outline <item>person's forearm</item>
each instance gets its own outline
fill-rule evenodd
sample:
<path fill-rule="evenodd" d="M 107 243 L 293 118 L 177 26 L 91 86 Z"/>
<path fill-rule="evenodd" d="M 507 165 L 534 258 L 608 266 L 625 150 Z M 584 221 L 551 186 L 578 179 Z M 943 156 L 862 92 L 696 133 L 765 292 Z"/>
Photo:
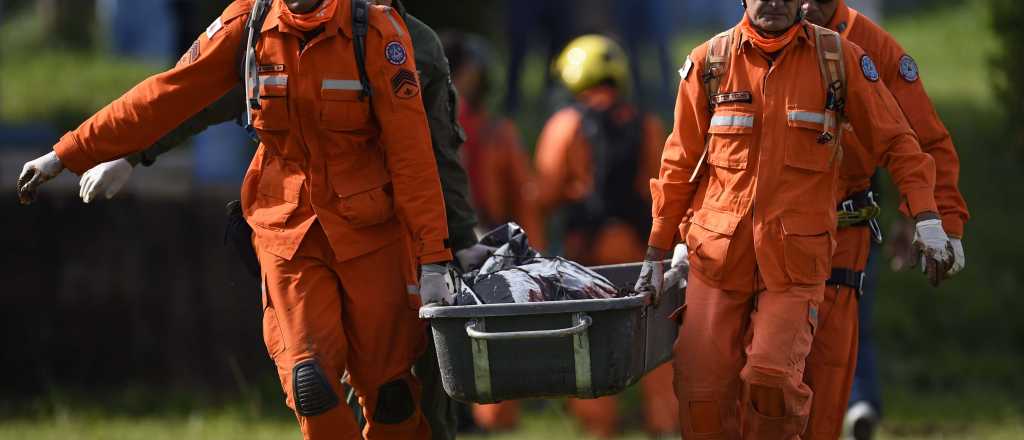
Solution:
<path fill-rule="evenodd" d="M 164 136 L 146 150 L 127 156 L 126 159 L 134 166 L 140 164 L 147 166 L 152 165 L 159 156 L 183 144 L 193 137 L 204 131 L 211 126 L 230 121 L 235 120 L 244 115 L 245 110 L 244 103 L 244 94 L 240 85 L 235 87 L 210 106 L 201 111 Z"/>

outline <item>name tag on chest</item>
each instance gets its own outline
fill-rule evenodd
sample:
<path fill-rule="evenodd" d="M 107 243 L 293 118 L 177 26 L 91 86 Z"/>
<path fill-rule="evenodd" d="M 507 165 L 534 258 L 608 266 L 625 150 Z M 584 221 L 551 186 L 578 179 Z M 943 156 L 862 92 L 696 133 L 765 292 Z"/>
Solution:
<path fill-rule="evenodd" d="M 716 106 L 732 103 L 752 103 L 752 93 L 744 91 L 745 92 L 731 92 L 714 95 L 711 99 L 713 104 Z"/>

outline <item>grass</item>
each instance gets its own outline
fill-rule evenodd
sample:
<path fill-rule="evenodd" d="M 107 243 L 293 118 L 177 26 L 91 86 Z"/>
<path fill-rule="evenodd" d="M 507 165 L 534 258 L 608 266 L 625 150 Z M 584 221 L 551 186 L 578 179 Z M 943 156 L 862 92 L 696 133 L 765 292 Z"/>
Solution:
<path fill-rule="evenodd" d="M 87 416 L 71 414 L 60 414 L 48 419 L 7 421 L 0 424 L 0 439 L 67 440 L 261 440 L 301 440 L 295 421 L 278 418 L 250 418 L 234 412 L 216 413 L 203 412 L 181 417 L 144 417 L 138 418 Z M 881 440 L 896 439 L 945 440 L 1012 440 L 1024 438 L 1024 422 L 1017 420 L 1001 424 L 948 425 L 943 427 L 907 424 L 891 426 L 877 437 Z M 572 424 L 555 412 L 549 411 L 539 414 L 534 414 L 524 419 L 520 432 L 491 435 L 467 435 L 458 438 L 468 440 L 528 440 L 587 439 Z M 632 431 L 619 438 L 626 440 L 639 440 L 648 438 L 640 432 Z"/>

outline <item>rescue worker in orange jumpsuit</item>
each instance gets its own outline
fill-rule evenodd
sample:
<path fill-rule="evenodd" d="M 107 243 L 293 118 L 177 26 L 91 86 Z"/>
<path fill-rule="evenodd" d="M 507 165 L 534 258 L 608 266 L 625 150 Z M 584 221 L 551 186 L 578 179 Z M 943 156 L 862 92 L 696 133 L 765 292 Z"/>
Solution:
<path fill-rule="evenodd" d="M 246 32 L 254 1 L 238 0 L 231 3 L 172 69 L 147 79 L 59 140 L 51 153 L 25 164 L 18 186 L 22 202 L 30 202 L 39 186 L 66 168 L 80 174 L 98 164 L 139 151 L 220 97 L 237 83 L 239 49 L 245 47 L 246 101 L 252 123 L 262 141 L 242 186 L 242 203 L 246 219 L 255 231 L 253 241 L 263 273 L 263 330 L 268 352 L 275 361 L 285 394 L 306 439 L 427 439 L 431 433 L 418 404 L 419 386 L 409 369 L 424 347 L 424 324 L 416 318 L 420 303 L 438 301 L 449 295 L 444 282 L 445 265 L 452 257 L 448 247 L 444 207 L 407 28 L 392 8 L 361 6 L 345 0 L 272 0 L 262 25 Z M 361 432 L 348 405 L 340 404 L 341 376 L 347 368 L 368 424 Z M 357 17 L 366 28 L 352 25 Z"/>
<path fill-rule="evenodd" d="M 452 77 L 455 87 L 459 91 L 458 110 L 458 122 L 466 134 L 461 153 L 462 164 L 468 174 L 471 198 L 478 215 L 479 227 L 485 232 L 508 222 L 517 222 L 527 231 L 531 245 L 539 250 L 544 248 L 544 233 L 537 208 L 537 187 L 529 156 L 522 142 L 515 122 L 508 118 L 491 114 L 486 103 L 493 86 L 493 77 L 490 71 L 493 67 L 492 51 L 483 37 L 448 31 L 440 37 L 451 67 Z"/>
<path fill-rule="evenodd" d="M 574 102 L 559 111 L 549 119 L 538 140 L 535 162 L 539 178 L 540 202 L 545 218 L 553 219 L 553 234 L 563 235 L 563 253 L 567 258 L 590 266 L 636 262 L 643 258 L 645 250 L 644 242 L 650 226 L 648 181 L 656 176 L 665 132 L 664 126 L 656 117 L 641 110 L 628 99 L 631 82 L 628 58 L 623 49 L 611 39 L 600 35 L 585 35 L 571 42 L 555 62 L 555 73 L 574 96 Z M 655 436 L 678 433 L 677 408 L 671 389 L 671 366 L 665 365 L 649 373 L 641 382 L 646 431 Z M 617 435 L 620 425 L 616 396 L 594 399 L 571 399 L 568 406 L 590 434 L 605 438 Z"/>
<path fill-rule="evenodd" d="M 876 223 L 870 223 L 878 213 L 870 188 L 871 178 L 879 164 L 874 157 L 863 154 L 866 148 L 848 148 L 840 170 L 841 175 L 837 193 L 840 222 L 836 238 L 837 246 L 832 263 L 832 276 L 827 283 L 825 298 L 820 307 L 818 327 L 807 362 L 804 378 L 815 394 L 805 439 L 835 440 L 839 438 L 855 372 L 858 343 L 858 304 L 872 239 L 882 239 Z M 950 238 L 955 259 L 948 275 L 953 275 L 965 267 L 965 257 L 960 239 L 969 216 L 965 202 L 958 188 L 959 158 L 949 133 L 939 118 L 921 80 L 917 64 L 891 35 L 867 17 L 846 5 L 845 0 L 804 0 L 803 10 L 808 21 L 831 29 L 862 48 L 877 64 L 881 79 L 892 93 L 919 140 L 923 151 L 933 157 L 936 167 L 935 198 L 945 231 Z M 842 143 L 847 146 L 857 146 L 861 139 L 846 131 Z"/>
<path fill-rule="evenodd" d="M 680 403 L 679 417 L 685 439 L 799 439 L 805 430 L 813 394 L 802 378 L 830 272 L 837 220 L 836 193 L 844 148 L 875 158 L 890 171 L 918 225 L 919 236 L 915 244 L 924 254 L 929 276 L 939 281 L 952 259 L 949 240 L 941 226 L 934 197 L 934 162 L 921 148 L 891 93 L 886 89 L 870 55 L 832 32 L 801 21 L 799 12 L 802 2 L 791 0 L 744 0 L 745 14 L 740 24 L 692 51 L 682 70 L 673 131 L 666 143 L 659 177 L 651 183 L 654 221 L 647 254 L 636 289 L 656 296 L 663 294 L 664 259 L 680 235 L 685 236 L 690 266 L 685 305 L 676 313 L 682 324 L 675 348 L 675 390 Z M 840 147 L 838 132 L 844 117 L 862 144 Z"/>

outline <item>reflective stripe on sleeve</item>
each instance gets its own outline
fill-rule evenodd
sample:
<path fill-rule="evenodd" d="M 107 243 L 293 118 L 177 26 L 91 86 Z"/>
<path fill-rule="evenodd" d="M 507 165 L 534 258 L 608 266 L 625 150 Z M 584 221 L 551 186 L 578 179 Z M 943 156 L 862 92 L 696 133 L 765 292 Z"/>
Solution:
<path fill-rule="evenodd" d="M 711 120 L 711 127 L 754 127 L 754 116 L 732 115 L 715 115 Z"/>

